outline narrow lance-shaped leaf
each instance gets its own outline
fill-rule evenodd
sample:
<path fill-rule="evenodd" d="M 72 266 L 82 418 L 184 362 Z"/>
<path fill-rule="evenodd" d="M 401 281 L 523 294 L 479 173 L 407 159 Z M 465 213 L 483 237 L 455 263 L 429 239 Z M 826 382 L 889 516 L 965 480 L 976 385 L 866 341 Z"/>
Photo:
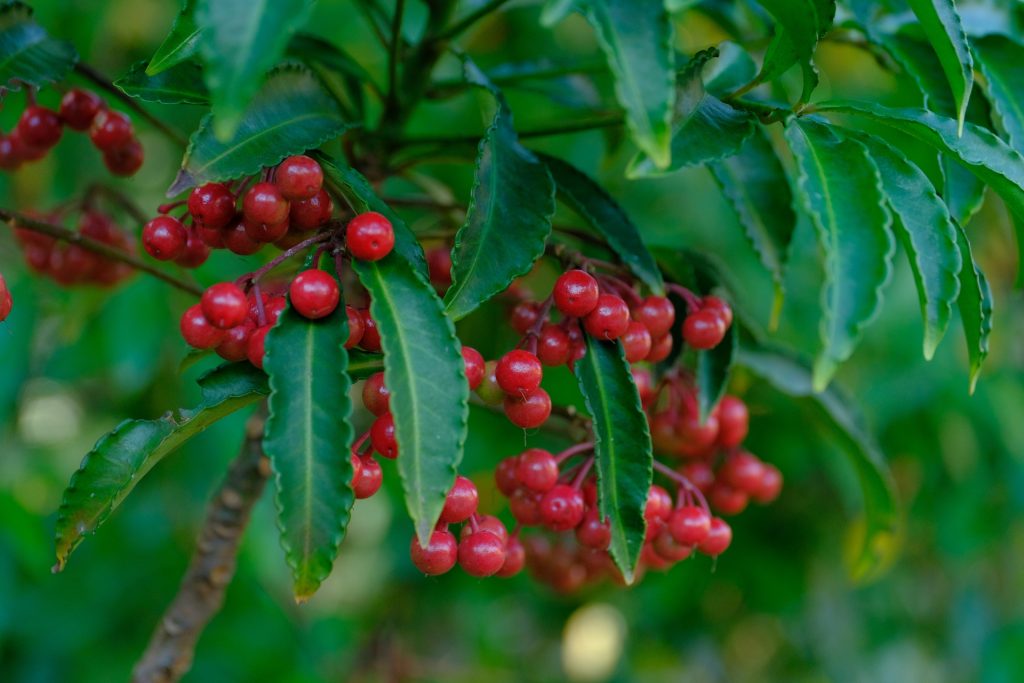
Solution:
<path fill-rule="evenodd" d="M 26 83 L 39 88 L 61 80 L 74 66 L 78 60 L 78 54 L 70 44 L 54 39 L 37 23 L 32 18 L 32 8 L 21 2 L 9 2 L 0 7 L 0 86 L 18 92 Z"/>
<path fill-rule="evenodd" d="M 963 228 L 957 224 L 956 229 L 957 245 L 962 255 L 963 267 L 960 273 L 960 291 L 958 306 L 962 322 L 970 362 L 969 391 L 973 393 L 983 363 L 989 353 L 989 338 L 992 328 L 993 299 L 988 281 L 974 260 L 969 242 Z"/>
<path fill-rule="evenodd" d="M 959 275 L 962 263 L 960 251 L 956 242 L 956 229 L 947 208 L 924 173 L 889 144 L 874 136 L 856 135 L 856 139 L 866 147 L 878 169 L 886 200 L 894 216 L 894 228 L 904 247 L 916 282 L 925 329 L 924 336 L 924 357 L 931 359 L 949 324 L 953 304 L 959 293 Z"/>
<path fill-rule="evenodd" d="M 350 126 L 343 119 L 334 100 L 325 93 L 316 79 L 306 70 L 296 67 L 281 68 L 272 74 L 245 112 L 233 137 L 225 143 L 214 136 L 210 115 L 206 116 L 192 135 L 178 175 L 168 192 L 168 196 L 174 196 L 196 185 L 211 181 L 230 179 L 254 173 L 267 166 L 275 165 L 289 155 L 303 152 L 339 135 Z"/>
<path fill-rule="evenodd" d="M 136 62 L 127 73 L 113 84 L 126 94 L 142 100 L 167 104 L 205 104 L 209 102 L 209 95 L 201 79 L 202 71 L 200 66 L 193 62 L 183 62 L 170 69 L 162 70 L 156 75 L 147 75 L 145 62 Z"/>
<path fill-rule="evenodd" d="M 555 187 L 547 168 L 535 155 L 520 144 L 513 127 L 512 114 L 503 95 L 472 62 L 465 61 L 466 80 L 490 91 L 497 103 L 497 111 L 479 147 L 474 180 L 466 221 L 457 233 L 452 253 L 452 283 L 445 296 L 446 311 L 455 320 L 463 318 L 489 299 L 507 288 L 512 280 L 528 272 L 543 253 L 551 230 L 551 218 L 555 210 Z"/>
<path fill-rule="evenodd" d="M 806 119 L 793 119 L 786 125 L 785 134 L 796 159 L 799 186 L 804 204 L 817 230 L 824 259 L 825 282 L 822 293 L 823 312 L 821 331 L 822 346 L 814 366 L 814 388 L 819 391 L 826 387 L 839 364 L 851 355 L 865 326 L 875 315 L 881 303 L 881 289 L 889 278 L 894 245 L 889 229 L 889 216 L 884 206 L 878 174 L 863 145 L 852 140 L 839 138 L 824 124 Z"/>
<path fill-rule="evenodd" d="M 200 31 L 195 20 L 195 0 L 185 0 L 183 7 L 175 19 L 169 33 L 151 58 L 146 68 L 146 75 L 154 76 L 190 58 L 198 53 Z"/>
<path fill-rule="evenodd" d="M 632 582 L 643 544 L 646 530 L 644 510 L 653 474 L 653 452 L 647 419 L 642 409 L 638 392 L 619 342 L 603 342 L 588 336 L 586 355 L 576 363 L 575 370 L 587 409 L 593 420 L 600 514 L 610 522 L 612 536 L 609 551 L 628 584 Z"/>
<path fill-rule="evenodd" d="M 777 78 L 794 65 L 799 65 L 803 76 L 801 101 L 806 102 L 818 83 L 818 75 L 812 60 L 818 40 L 831 25 L 836 9 L 835 0 L 758 0 L 777 21 L 775 35 L 766 52 L 762 68 L 758 76 L 758 82 L 765 82 Z"/>
<path fill-rule="evenodd" d="M 855 580 L 866 581 L 881 574 L 894 560 L 899 548 L 902 531 L 902 518 L 891 473 L 881 453 L 862 423 L 850 400 L 833 387 L 817 394 L 813 388 L 811 372 L 804 364 L 785 353 L 770 350 L 741 348 L 737 357 L 737 364 L 746 367 L 787 395 L 805 398 L 829 433 L 829 441 L 840 446 L 848 457 L 859 480 L 864 509 L 863 532 L 849 563 L 849 570 Z"/>
<path fill-rule="evenodd" d="M 935 51 L 954 97 L 959 132 L 962 132 L 968 103 L 973 85 L 973 63 L 970 49 L 953 0 L 908 0 L 910 7 L 918 18 L 925 34 Z"/>
<path fill-rule="evenodd" d="M 738 343 L 737 325 L 731 325 L 722 341 L 714 349 L 698 351 L 695 372 L 695 379 L 699 412 L 699 419 L 703 423 L 716 407 L 724 395 L 727 387 Z"/>
<path fill-rule="evenodd" d="M 265 375 L 246 363 L 222 365 L 199 379 L 203 398 L 195 409 L 172 411 L 155 420 L 130 420 L 124 422 L 97 442 L 70 480 L 57 515 L 56 538 L 57 572 L 63 568 L 70 554 L 81 542 L 86 534 L 94 533 L 149 471 L 165 457 L 187 441 L 217 421 L 266 395 L 268 391 Z"/>
<path fill-rule="evenodd" d="M 548 167 L 554 180 L 559 197 L 594 229 L 602 235 L 622 262 L 655 293 L 660 295 L 664 293 L 664 285 L 661 272 L 643 241 L 638 229 L 620 205 L 599 184 L 577 168 L 555 157 L 541 154 L 540 158 Z"/>
<path fill-rule="evenodd" d="M 264 368 L 268 375 L 271 392 L 263 445 L 274 473 L 281 542 L 294 577 L 296 600 L 303 601 L 310 597 L 329 574 L 349 521 L 354 498 L 352 487 L 353 469 L 350 456 L 353 432 L 350 420 L 352 408 L 349 392 L 351 382 L 346 372 L 348 356 L 343 346 L 348 336 L 347 321 L 344 306 L 339 306 L 329 317 L 309 321 L 288 306 L 267 336 Z"/>
<path fill-rule="evenodd" d="M 626 112 L 626 123 L 635 142 L 653 161 L 657 168 L 665 168 L 670 160 L 670 126 L 674 87 L 674 52 L 672 46 L 672 23 L 662 0 L 581 0 L 585 15 L 593 27 L 614 76 L 616 97 Z"/>

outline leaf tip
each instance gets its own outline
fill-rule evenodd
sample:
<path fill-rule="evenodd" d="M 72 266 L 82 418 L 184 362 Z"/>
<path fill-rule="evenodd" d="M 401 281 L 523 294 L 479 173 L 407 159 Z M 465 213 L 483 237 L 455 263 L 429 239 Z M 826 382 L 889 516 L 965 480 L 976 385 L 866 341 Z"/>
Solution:
<path fill-rule="evenodd" d="M 195 178 L 183 168 L 179 171 L 166 193 L 167 198 L 172 198 L 195 185 Z"/>
<path fill-rule="evenodd" d="M 836 363 L 830 359 L 823 357 L 819 357 L 814 364 L 812 375 L 812 388 L 815 393 L 821 393 L 828 387 L 835 372 L 836 368 Z"/>

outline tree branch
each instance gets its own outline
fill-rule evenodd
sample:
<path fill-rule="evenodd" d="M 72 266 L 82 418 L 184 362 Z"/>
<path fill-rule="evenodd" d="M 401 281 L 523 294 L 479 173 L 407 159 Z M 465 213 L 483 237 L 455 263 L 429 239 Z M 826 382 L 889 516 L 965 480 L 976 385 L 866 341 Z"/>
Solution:
<path fill-rule="evenodd" d="M 192 663 L 196 644 L 204 628 L 222 606 L 226 589 L 234 575 L 239 545 L 253 506 L 262 492 L 270 471 L 261 446 L 265 412 L 262 408 L 248 421 L 244 444 L 209 506 L 194 555 L 177 594 L 158 624 L 147 648 L 133 670 L 132 683 L 174 683 L 187 673 Z"/>

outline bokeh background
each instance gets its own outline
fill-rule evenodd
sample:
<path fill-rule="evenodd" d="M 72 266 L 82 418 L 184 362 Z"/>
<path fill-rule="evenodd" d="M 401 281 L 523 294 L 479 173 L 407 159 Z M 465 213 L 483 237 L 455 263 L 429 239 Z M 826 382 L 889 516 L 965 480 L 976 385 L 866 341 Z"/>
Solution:
<path fill-rule="evenodd" d="M 707 681 L 1010 682 L 1024 680 L 1024 352 L 1024 307 L 1012 284 L 1017 266 L 1006 211 L 991 195 L 967 228 L 994 286 L 996 307 L 992 352 L 974 397 L 967 394 L 967 361 L 956 321 L 932 363 L 921 359 L 921 327 L 911 275 L 900 258 L 880 317 L 838 379 L 860 403 L 892 469 L 907 519 L 904 543 L 892 570 L 870 585 L 852 584 L 842 558 L 861 506 L 856 479 L 837 446 L 808 427 L 805 409 L 741 372 L 733 380 L 753 409 L 750 448 L 784 472 L 787 486 L 775 506 L 751 509 L 736 520 L 734 546 L 716 562 L 697 558 L 628 590 L 605 585 L 571 597 L 558 595 L 528 579 L 476 581 L 457 572 L 430 580 L 418 574 L 406 557 L 411 528 L 396 494 L 394 469 L 385 469 L 390 494 L 359 502 L 333 575 L 308 605 L 294 605 L 268 495 L 255 511 L 225 607 L 200 641 L 191 683 L 238 681 Z M 185 569 L 207 499 L 239 445 L 244 413 L 224 420 L 158 466 L 96 535 L 81 546 L 62 575 L 51 575 L 53 525 L 63 486 L 95 439 L 126 417 L 151 417 L 196 399 L 194 380 L 203 365 L 178 373 L 186 349 L 175 328 L 188 300 L 160 283 L 138 277 L 117 290 L 67 289 L 28 277 L 8 230 L 0 228 L 0 268 L 14 289 L 15 312 L 0 328 L 0 680 L 21 683 L 124 681 Z M 625 181 L 621 171 L 633 152 L 616 134 L 597 132 L 531 141 L 537 148 L 564 156 L 598 176 L 625 205 L 652 245 L 696 248 L 714 254 L 732 281 L 737 304 L 766 326 L 771 306 L 771 284 L 706 169 L 690 169 L 658 181 Z M 178 9 L 172 0 L 47 0 L 34 3 L 41 24 L 75 44 L 85 59 L 113 77 L 153 52 Z M 600 61 L 591 31 L 577 16 L 548 31 L 537 26 L 538 4 L 525 3 L 468 34 L 463 47 L 486 68 L 544 59 L 590 64 Z M 22 209 L 52 207 L 104 176 L 98 155 L 80 135 L 68 135 L 46 160 L 0 178 L 0 205 Z M 914 104 L 913 88 L 856 47 L 827 39 L 818 51 L 824 82 L 821 94 Z M 801 221 L 792 248 L 787 298 L 775 339 L 811 354 L 817 341 L 819 267 L 811 228 Z M 508 91 L 520 128 L 536 127 L 578 115 L 582 107 L 608 107 L 609 83 L 599 75 Z M 309 26 L 382 73 L 384 58 L 350 2 L 324 0 Z M 463 470 L 485 490 L 497 459 L 523 449 L 523 434 L 486 415 L 475 415 Z M 181 154 L 139 123 L 148 161 L 135 179 L 115 182 L 151 211 L 161 200 Z M 412 123 L 422 135 L 483 129 L 477 98 L 468 96 L 431 102 Z M 687 54 L 727 37 L 708 16 L 694 9 L 677 15 L 678 47 Z M 495 304 L 463 325 L 462 337 L 492 355 L 511 341 L 494 330 L 504 304 Z M 204 284 L 251 270 L 240 256 L 218 254 L 197 274 Z M 467 196 L 471 166 L 454 164 L 418 169 L 451 184 L 456 197 Z M 196 108 L 153 109 L 185 132 L 203 113 Z M 8 131 L 23 104 L 15 93 L 0 113 L 2 128 Z M 432 229 L 437 218 L 409 212 L 416 228 Z M 500 510 L 498 498 L 484 490 L 484 504 Z M 412 32 L 422 8 L 411 2 Z"/>

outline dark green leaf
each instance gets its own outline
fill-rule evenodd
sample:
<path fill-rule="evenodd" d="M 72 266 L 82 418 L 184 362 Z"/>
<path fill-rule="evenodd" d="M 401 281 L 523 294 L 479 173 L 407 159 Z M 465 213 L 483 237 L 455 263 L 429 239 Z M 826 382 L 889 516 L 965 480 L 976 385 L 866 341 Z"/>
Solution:
<path fill-rule="evenodd" d="M 960 293 L 958 304 L 970 361 L 969 389 L 973 393 L 983 363 L 989 352 L 989 338 L 992 328 L 993 303 L 991 290 L 987 279 L 973 258 L 970 244 L 961 226 L 957 226 L 956 234 L 957 244 L 962 256 L 963 267 L 960 273 Z"/>
<path fill-rule="evenodd" d="M 383 355 L 376 354 L 363 351 L 356 349 L 348 350 L 348 366 L 347 371 L 353 383 L 364 379 L 384 369 Z"/>
<path fill-rule="evenodd" d="M 835 0 L 758 0 L 777 21 L 775 36 L 767 50 L 758 80 L 764 82 L 777 78 L 794 65 L 799 65 L 803 75 L 801 101 L 806 102 L 818 83 L 818 75 L 812 61 L 817 42 L 831 25 L 835 12 Z"/>
<path fill-rule="evenodd" d="M 154 76 L 196 55 L 199 50 L 199 29 L 195 21 L 195 0 L 185 0 L 184 6 L 176 17 L 169 33 L 150 60 L 146 70 L 147 75 Z"/>
<path fill-rule="evenodd" d="M 610 522 L 612 537 L 609 551 L 628 584 L 632 582 L 643 544 L 646 530 L 644 511 L 653 474 L 653 451 L 647 418 L 642 410 L 639 395 L 620 343 L 595 340 L 588 335 L 586 355 L 576 363 L 575 370 L 587 409 L 593 420 L 600 514 Z"/>
<path fill-rule="evenodd" d="M 1011 146 L 1019 152 L 1024 153 L 1024 90 L 1021 86 L 1024 82 L 1024 46 L 1003 36 L 989 35 L 972 41 L 974 55 L 981 73 L 984 77 L 983 85 L 1001 126 Z"/>
<path fill-rule="evenodd" d="M 126 74 L 113 84 L 126 94 L 142 100 L 167 104 L 207 104 L 210 98 L 202 81 L 202 68 L 194 62 L 183 62 L 169 69 L 162 70 L 156 75 L 151 76 L 146 73 L 146 62 L 136 62 Z"/>
<path fill-rule="evenodd" d="M 178 175 L 168 192 L 168 196 L 173 196 L 196 185 L 211 181 L 231 179 L 257 172 L 263 167 L 275 165 L 289 155 L 303 152 L 341 134 L 349 125 L 342 118 L 335 101 L 325 93 L 318 82 L 308 71 L 295 67 L 281 69 L 271 75 L 246 111 L 233 138 L 224 143 L 214 136 L 211 117 L 206 116 L 192 135 Z"/>
<path fill-rule="evenodd" d="M 857 549 L 848 565 L 854 580 L 866 581 L 879 575 L 891 564 L 898 552 L 902 534 L 902 517 L 889 468 L 850 400 L 833 387 L 815 394 L 810 369 L 787 353 L 768 350 L 741 348 L 736 359 L 737 364 L 746 367 L 787 395 L 805 398 L 828 431 L 830 441 L 840 446 L 847 455 L 860 483 L 864 510 L 863 531 Z"/>
<path fill-rule="evenodd" d="M 504 97 L 472 62 L 466 61 L 465 66 L 467 81 L 490 90 L 497 103 L 497 111 L 479 147 L 473 188 L 465 222 L 457 232 L 452 253 L 452 283 L 445 296 L 446 311 L 455 321 L 463 318 L 492 297 L 505 290 L 514 279 L 528 272 L 543 253 L 551 230 L 551 218 L 555 210 L 555 187 L 547 168 L 535 155 L 520 144 L 513 127 L 512 114 Z"/>
<path fill-rule="evenodd" d="M 973 64 L 970 50 L 955 7 L 953 0 L 908 0 L 909 5 L 919 20 L 924 33 L 937 55 L 954 97 L 958 125 L 961 132 L 964 125 L 967 107 L 973 85 Z"/>
<path fill-rule="evenodd" d="M 351 382 L 346 372 L 348 356 L 343 346 L 348 335 L 345 307 L 339 306 L 331 316 L 318 320 L 308 320 L 290 308 L 286 309 L 267 336 L 264 368 L 269 376 L 269 411 L 263 445 L 274 473 L 281 542 L 294 575 L 296 600 L 303 601 L 310 597 L 329 574 L 349 521 L 354 498 L 352 487 L 353 469 L 350 456 L 354 432 L 349 421 L 352 409 L 349 393 Z"/>
<path fill-rule="evenodd" d="M 25 84 L 40 87 L 62 80 L 78 61 L 78 54 L 70 44 L 51 38 L 43 28 L 32 19 L 32 9 L 21 2 L 11 2 L 0 7 L 0 86 L 18 92 Z"/>
<path fill-rule="evenodd" d="M 756 64 L 748 53 L 740 46 L 734 42 L 726 41 L 717 45 L 718 58 L 710 61 L 702 67 L 702 76 L 705 88 L 710 93 L 719 97 L 732 92 L 744 85 L 755 77 L 757 70 Z"/>
<path fill-rule="evenodd" d="M 88 534 L 94 532 L 152 468 L 165 457 L 191 438 L 222 418 L 257 400 L 268 392 L 265 376 L 246 362 L 221 366 L 201 378 L 202 402 L 194 409 L 172 411 L 155 420 L 130 420 L 122 423 L 110 433 L 101 438 L 85 458 L 66 489 L 57 517 L 56 540 L 57 570 L 62 569 L 71 553 Z"/>
<path fill-rule="evenodd" d="M 256 95 L 267 71 L 278 63 L 292 34 L 304 24 L 314 4 L 312 0 L 277 0 L 255 4 L 250 0 L 197 0 L 194 18 L 200 34 L 200 50 L 205 63 L 205 80 L 211 94 L 213 118 L 212 128 L 218 141 L 226 143 L 235 138 L 244 125 L 243 116 L 247 114 L 246 106 Z"/>
<path fill-rule="evenodd" d="M 822 346 L 814 365 L 814 388 L 820 392 L 827 386 L 838 365 L 852 354 L 865 326 L 875 315 L 881 303 L 881 289 L 890 276 L 894 243 L 889 229 L 890 217 L 884 206 L 878 174 L 862 144 L 852 140 L 839 138 L 824 124 L 806 119 L 792 119 L 785 127 L 786 138 L 796 158 L 801 199 L 817 230 L 824 259 L 825 282 L 822 293 L 823 313 L 821 332 Z"/>
<path fill-rule="evenodd" d="M 695 376 L 698 403 L 701 422 L 705 421 L 721 400 L 725 393 L 738 343 L 737 325 L 730 325 L 724 339 L 715 348 L 697 352 Z"/>

